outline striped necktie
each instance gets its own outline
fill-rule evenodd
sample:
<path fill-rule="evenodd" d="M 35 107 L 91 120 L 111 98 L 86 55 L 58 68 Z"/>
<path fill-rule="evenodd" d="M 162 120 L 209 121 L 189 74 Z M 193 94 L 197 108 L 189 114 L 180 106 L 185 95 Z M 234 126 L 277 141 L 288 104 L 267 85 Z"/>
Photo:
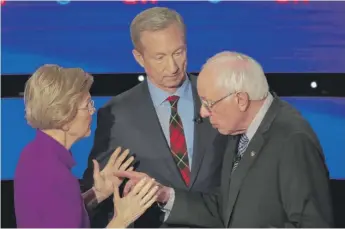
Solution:
<path fill-rule="evenodd" d="M 234 172 L 237 168 L 241 159 L 242 159 L 244 153 L 248 145 L 249 141 L 248 136 L 247 138 L 246 134 L 243 134 L 241 137 L 238 145 L 237 154 L 235 157 L 233 164 L 232 172 Z"/>

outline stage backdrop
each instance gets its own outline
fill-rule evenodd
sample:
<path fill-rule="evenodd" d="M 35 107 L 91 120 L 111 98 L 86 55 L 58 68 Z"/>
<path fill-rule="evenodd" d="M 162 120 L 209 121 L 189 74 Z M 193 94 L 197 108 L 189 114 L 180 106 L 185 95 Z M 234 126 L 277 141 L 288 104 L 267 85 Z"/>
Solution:
<path fill-rule="evenodd" d="M 344 167 L 345 161 L 345 98 L 284 98 L 302 112 L 302 113 L 308 120 L 317 134 L 323 147 L 326 158 L 326 161 L 330 171 L 331 178 L 336 179 L 345 179 L 345 171 Z M 22 99 L 7 99 L 2 99 L 2 115 L 2 130 L 1 141 L 2 145 L 1 176 L 2 180 L 13 179 L 14 173 L 19 157 L 21 151 L 26 144 L 33 139 L 35 135 L 35 131 L 28 126 L 24 118 L 24 105 Z M 87 159 L 93 143 L 94 133 L 96 126 L 96 115 L 94 115 L 92 125 L 92 134 L 89 138 L 81 140 L 72 149 L 73 154 L 77 164 L 73 171 L 76 176 L 80 178 L 87 165 Z M 96 108 L 103 106 L 111 97 L 94 97 Z"/>
<path fill-rule="evenodd" d="M 345 2 L 327 1 L 323 2 L 302 0 L 298 1 L 281 0 L 265 2 L 212 1 L 192 2 L 143 1 L 127 0 L 127 4 L 122 1 L 102 2 L 58 1 L 40 2 L 24 1 L 26 2 L 7 1 L 1 6 L 2 28 L 2 74 L 12 74 L 31 73 L 42 64 L 55 63 L 66 67 L 79 66 L 92 73 L 116 73 L 141 72 L 142 70 L 135 62 L 131 53 L 132 47 L 129 31 L 130 22 L 140 11 L 153 6 L 166 6 L 176 10 L 184 17 L 188 32 L 187 37 L 188 43 L 189 71 L 198 71 L 207 58 L 223 50 L 236 50 L 252 56 L 262 63 L 266 72 L 345 72 Z"/>

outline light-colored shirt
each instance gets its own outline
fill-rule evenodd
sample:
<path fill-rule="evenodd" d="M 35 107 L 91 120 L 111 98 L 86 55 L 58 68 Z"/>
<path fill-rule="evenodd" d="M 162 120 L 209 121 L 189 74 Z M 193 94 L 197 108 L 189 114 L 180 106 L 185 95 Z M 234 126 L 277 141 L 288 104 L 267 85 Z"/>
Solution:
<path fill-rule="evenodd" d="M 17 165 L 14 180 L 14 201 L 17 226 L 21 228 L 89 228 L 90 226 L 88 215 L 85 208 L 78 180 L 70 171 L 75 164 L 71 153 L 63 146 L 53 138 L 41 131 L 37 130 L 36 138 L 26 146 L 21 153 L 19 161 Z"/>
<path fill-rule="evenodd" d="M 246 133 L 245 133 L 249 140 L 248 144 L 250 143 L 251 139 L 252 139 L 261 123 L 273 101 L 273 97 L 269 92 L 263 104 L 258 112 L 247 129 Z"/>
<path fill-rule="evenodd" d="M 190 168 L 192 168 L 193 149 L 194 135 L 194 104 L 191 83 L 187 76 L 186 79 L 181 86 L 177 90 L 175 93 L 171 94 L 153 85 L 151 81 L 147 77 L 148 88 L 161 126 L 165 137 L 170 147 L 170 133 L 169 124 L 171 112 L 171 107 L 170 102 L 166 100 L 169 96 L 175 95 L 180 97 L 178 101 L 177 111 L 181 119 L 185 136 L 188 154 L 189 164 Z"/>
<path fill-rule="evenodd" d="M 246 133 L 245 133 L 249 140 L 248 144 L 249 144 L 256 132 L 267 112 L 273 101 L 273 96 L 269 92 L 268 95 L 265 100 L 263 104 L 258 112 L 247 129 Z M 170 191 L 170 196 L 168 201 L 164 207 L 163 211 L 165 212 L 164 221 L 168 220 L 169 215 L 174 203 L 175 197 L 175 192 L 173 188 L 171 188 Z"/>

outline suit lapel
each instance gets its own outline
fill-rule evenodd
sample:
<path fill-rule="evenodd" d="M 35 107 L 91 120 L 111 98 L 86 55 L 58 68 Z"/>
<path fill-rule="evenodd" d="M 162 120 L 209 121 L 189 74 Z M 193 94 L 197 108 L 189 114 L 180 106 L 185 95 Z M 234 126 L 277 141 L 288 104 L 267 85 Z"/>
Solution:
<path fill-rule="evenodd" d="M 229 209 L 227 204 L 229 200 L 229 192 L 231 176 L 232 166 L 232 162 L 234 158 L 237 146 L 239 140 L 239 136 L 228 136 L 228 141 L 227 146 L 225 150 L 224 159 L 222 168 L 222 172 L 221 179 L 222 179 L 221 186 L 221 191 L 223 198 L 222 200 L 223 204 L 223 219 L 227 219 L 229 214 L 227 209 Z"/>
<path fill-rule="evenodd" d="M 199 123 L 194 121 L 194 131 L 193 154 L 193 161 L 191 171 L 191 182 L 189 188 L 190 189 L 193 185 L 196 180 L 196 178 L 200 169 L 206 150 L 205 144 L 211 139 L 207 139 L 213 136 L 210 133 L 210 127 L 207 122 L 207 120 L 203 120 Z M 199 117 L 200 108 L 201 106 L 201 102 L 197 93 L 195 78 L 197 77 L 190 77 L 194 103 L 194 117 Z"/>
<path fill-rule="evenodd" d="M 227 216 L 225 222 L 227 226 L 229 225 L 234 206 L 235 206 L 237 198 L 241 188 L 241 186 L 247 174 L 259 156 L 261 150 L 265 143 L 265 133 L 269 128 L 275 117 L 279 109 L 279 102 L 280 100 L 276 98 L 273 101 L 263 120 L 262 120 L 261 124 L 251 140 L 237 168 L 230 178 L 231 181 L 228 194 L 228 202 L 225 215 Z M 236 153 L 237 151 L 236 147 L 235 149 Z"/>
<path fill-rule="evenodd" d="M 232 211 L 238 196 L 243 180 L 244 180 L 247 173 L 257 157 L 257 155 L 260 151 L 260 150 L 264 143 L 264 139 L 263 138 L 260 134 L 256 134 L 252 140 L 251 141 L 239 165 L 234 173 L 232 174 L 230 179 L 231 181 L 229 189 L 228 203 L 226 212 L 227 218 L 226 224 L 227 226 L 229 222 L 231 217 Z M 253 156 L 252 152 L 256 154 Z M 234 150 L 237 151 L 237 149 Z M 233 166 L 228 166 L 231 167 Z M 230 173 L 231 175 L 231 170 Z"/>
<path fill-rule="evenodd" d="M 163 174 L 167 174 L 172 181 L 173 179 L 175 184 L 179 184 L 179 186 L 185 185 L 180 175 L 180 173 L 173 158 L 171 154 L 170 148 L 167 142 L 160 124 L 148 89 L 147 83 L 143 81 L 142 89 L 142 93 L 139 95 L 143 98 L 140 99 L 137 105 L 135 115 L 138 117 L 133 119 L 136 123 L 135 125 L 142 131 L 148 133 L 143 136 L 148 144 L 146 145 L 150 148 L 146 151 L 156 155 L 158 153 L 163 155 L 165 163 L 164 165 L 152 165 L 155 166 L 161 166 L 165 168 Z"/>

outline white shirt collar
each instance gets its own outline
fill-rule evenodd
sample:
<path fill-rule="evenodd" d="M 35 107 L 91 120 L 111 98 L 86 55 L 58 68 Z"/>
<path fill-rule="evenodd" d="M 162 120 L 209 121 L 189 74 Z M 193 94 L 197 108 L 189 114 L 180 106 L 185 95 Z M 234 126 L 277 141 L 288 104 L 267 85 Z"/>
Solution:
<path fill-rule="evenodd" d="M 249 141 L 251 140 L 259 127 L 267 112 L 272 103 L 274 98 L 273 97 L 270 92 L 268 95 L 265 100 L 262 106 L 249 126 L 246 132 L 246 136 L 248 137 Z"/>

